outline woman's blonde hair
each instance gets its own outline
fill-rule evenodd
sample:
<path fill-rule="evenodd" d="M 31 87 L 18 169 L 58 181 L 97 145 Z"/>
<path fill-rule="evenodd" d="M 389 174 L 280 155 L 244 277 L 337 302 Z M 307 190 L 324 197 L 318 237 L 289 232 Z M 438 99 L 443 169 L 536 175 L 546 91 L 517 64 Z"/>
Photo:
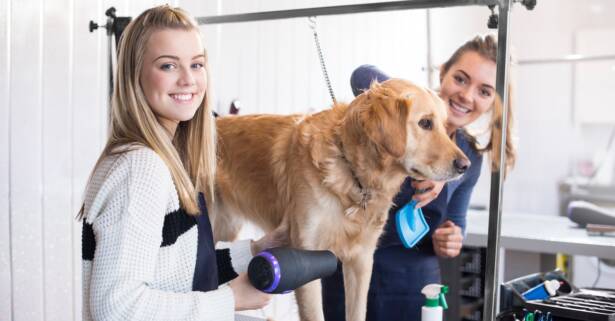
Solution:
<path fill-rule="evenodd" d="M 502 123 L 501 119 L 503 111 L 503 104 L 501 99 L 497 93 L 491 111 L 491 118 L 488 129 L 490 130 L 489 140 L 484 147 L 480 147 L 476 138 L 465 131 L 465 133 L 471 140 L 476 151 L 489 153 L 492 171 L 498 171 L 500 163 L 500 151 L 502 128 Z M 453 54 L 442 66 L 440 73 L 441 82 L 444 76 L 454 64 L 458 62 L 463 55 L 468 52 L 474 52 L 486 59 L 496 62 L 497 56 L 497 39 L 492 35 L 477 36 L 458 48 Z M 509 170 L 514 166 L 516 159 L 516 149 L 512 134 L 513 122 L 514 118 L 513 116 L 512 85 L 509 84 L 508 89 L 509 96 L 507 112 L 508 118 L 506 133 L 506 169 Z"/>
<path fill-rule="evenodd" d="M 179 122 L 173 139 L 158 121 L 155 114 L 147 102 L 140 83 L 140 76 L 143 66 L 143 61 L 148 41 L 154 32 L 165 29 L 173 29 L 199 32 L 198 23 L 182 9 L 163 5 L 146 10 L 129 24 L 122 35 L 119 46 L 117 73 L 111 104 L 110 123 L 110 133 L 105 147 L 93 171 L 105 157 L 127 151 L 123 146 L 140 145 L 152 148 L 163 160 L 170 171 L 177 191 L 181 206 L 189 213 L 196 215 L 200 212 L 197 199 L 198 192 L 204 192 L 207 199 L 213 202 L 214 196 L 214 183 L 216 162 L 215 131 L 215 122 L 209 102 L 210 92 L 207 88 L 203 101 L 191 120 Z M 209 78 L 207 59 L 205 69 Z M 84 215 L 82 209 L 79 215 Z"/>

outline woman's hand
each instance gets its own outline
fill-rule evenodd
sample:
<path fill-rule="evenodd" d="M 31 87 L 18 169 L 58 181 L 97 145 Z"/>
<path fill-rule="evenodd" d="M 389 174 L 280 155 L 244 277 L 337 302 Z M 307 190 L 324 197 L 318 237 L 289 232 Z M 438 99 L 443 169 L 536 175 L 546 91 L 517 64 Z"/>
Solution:
<path fill-rule="evenodd" d="M 258 309 L 262 308 L 270 302 L 272 295 L 260 291 L 253 287 L 249 281 L 246 273 L 240 273 L 238 277 L 232 280 L 229 284 L 234 296 L 235 302 L 235 310 L 238 311 Z"/>
<path fill-rule="evenodd" d="M 257 241 L 251 241 L 251 247 L 252 255 L 255 255 L 266 249 L 283 246 L 288 244 L 289 242 L 288 230 L 284 224 L 280 226 L 271 232 L 265 235 Z"/>
<path fill-rule="evenodd" d="M 428 180 L 422 181 L 412 181 L 411 185 L 416 191 L 412 199 L 418 201 L 416 208 L 420 208 L 428 204 L 436 198 L 437 198 L 441 191 L 445 183 L 445 182 L 436 181 Z"/>
<path fill-rule="evenodd" d="M 459 254 L 462 247 L 463 235 L 460 227 L 456 225 L 451 221 L 447 220 L 436 229 L 432 235 L 433 247 L 436 254 L 441 257 L 446 258 L 450 258 L 455 257 Z"/>

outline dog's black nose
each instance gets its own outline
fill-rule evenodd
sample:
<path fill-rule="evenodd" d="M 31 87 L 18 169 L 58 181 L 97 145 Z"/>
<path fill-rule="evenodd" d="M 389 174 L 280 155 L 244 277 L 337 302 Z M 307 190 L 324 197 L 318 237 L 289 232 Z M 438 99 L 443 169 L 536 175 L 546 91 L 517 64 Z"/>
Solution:
<path fill-rule="evenodd" d="M 462 174 L 468 169 L 471 164 L 471 163 L 468 159 L 464 157 L 465 158 L 456 158 L 453 162 L 453 166 L 458 173 L 461 174 Z"/>

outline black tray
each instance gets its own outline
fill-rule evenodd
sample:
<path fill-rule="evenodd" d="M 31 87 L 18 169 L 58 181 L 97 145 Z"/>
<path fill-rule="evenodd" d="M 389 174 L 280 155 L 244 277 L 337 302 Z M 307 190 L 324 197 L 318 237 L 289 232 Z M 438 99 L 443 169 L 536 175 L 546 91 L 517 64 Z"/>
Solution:
<path fill-rule="evenodd" d="M 570 318 L 577 320 L 594 321 L 615 321 L 615 291 L 604 290 L 600 289 L 579 289 L 579 291 L 568 295 L 556 296 L 546 300 L 526 301 L 525 306 L 530 311 L 538 310 L 545 311 L 550 311 L 555 316 L 560 316 Z"/>
<path fill-rule="evenodd" d="M 531 312 L 539 310 L 544 313 L 549 312 L 554 316 L 554 320 L 615 321 L 615 291 L 602 289 L 581 289 L 577 288 L 566 279 L 561 271 L 557 270 L 549 272 L 533 274 L 515 279 L 507 282 L 501 285 L 501 299 L 500 306 L 502 311 L 509 310 L 517 310 L 524 308 Z M 560 281 L 561 285 L 555 296 L 545 300 L 534 300 L 528 301 L 523 298 L 522 293 L 531 288 L 547 280 L 553 279 Z"/>

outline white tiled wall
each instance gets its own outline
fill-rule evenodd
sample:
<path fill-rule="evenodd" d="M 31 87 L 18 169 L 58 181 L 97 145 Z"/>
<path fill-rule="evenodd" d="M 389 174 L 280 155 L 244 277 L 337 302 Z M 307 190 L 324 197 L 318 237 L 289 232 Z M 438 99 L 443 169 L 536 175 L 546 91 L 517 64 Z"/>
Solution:
<path fill-rule="evenodd" d="M 144 1 L 14 0 L 0 1 L 0 133 L 0 320 L 81 320 L 81 271 L 80 224 L 74 219 L 79 207 L 86 179 L 102 147 L 106 135 L 107 55 L 104 29 L 90 34 L 87 29 L 89 20 L 105 22 L 104 10 L 115 5 L 120 16 L 137 14 L 148 6 L 169 1 Z M 210 1 L 210 7 L 218 4 Z"/>
<path fill-rule="evenodd" d="M 291 113 L 321 110 L 329 107 L 331 103 L 322 73 L 312 34 L 307 18 L 280 20 L 221 25 L 220 47 L 212 55 L 215 62 L 213 66 L 213 80 L 219 100 L 218 111 L 224 114 L 228 112 L 228 103 L 235 98 L 241 99 L 243 109 L 240 113 Z M 422 70 L 426 60 L 426 23 L 424 10 L 317 17 L 317 28 L 333 89 L 338 101 L 350 101 L 352 97 L 349 82 L 349 76 L 354 68 L 363 63 L 375 64 L 395 76 L 408 78 L 422 84 L 426 84 L 426 72 Z M 254 10 L 261 11 L 346 3 L 351 1 L 316 1 L 306 0 L 284 1 L 259 1 L 225 0 L 222 7 L 225 14 Z"/>

